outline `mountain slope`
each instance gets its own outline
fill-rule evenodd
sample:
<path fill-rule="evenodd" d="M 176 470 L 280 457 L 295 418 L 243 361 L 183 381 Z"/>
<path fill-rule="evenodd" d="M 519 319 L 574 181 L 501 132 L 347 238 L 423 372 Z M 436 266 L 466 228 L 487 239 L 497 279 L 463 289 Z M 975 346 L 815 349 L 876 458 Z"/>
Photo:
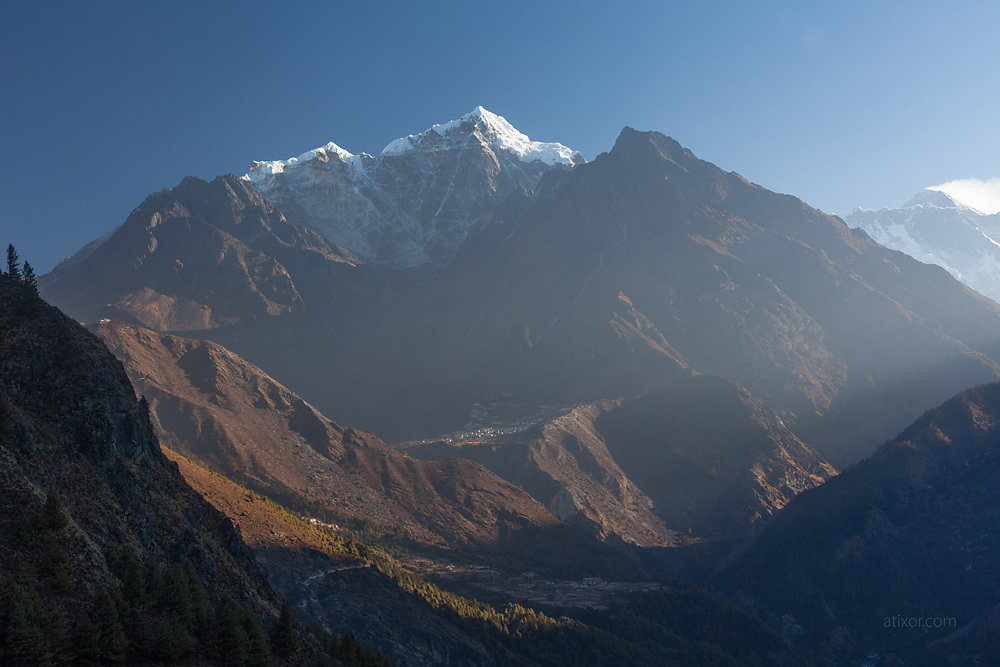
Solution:
<path fill-rule="evenodd" d="M 457 546 L 495 541 L 499 536 L 526 526 L 556 526 L 559 521 L 522 491 L 480 467 L 460 460 L 428 464 L 395 451 L 371 435 L 340 426 L 245 360 L 216 344 L 163 334 L 113 321 L 101 322 L 96 331 L 122 360 L 137 389 L 148 399 L 152 416 L 163 431 L 186 454 L 245 483 L 279 494 L 291 492 L 346 521 L 403 539 Z"/>
<path fill-rule="evenodd" d="M 902 653 L 920 664 L 991 664 L 1000 656 L 997 596 L 1000 506 L 995 483 L 1000 467 L 1000 383 L 969 389 L 927 413 L 869 458 L 822 486 L 793 500 L 742 555 L 717 578 L 720 587 L 752 600 L 761 611 L 778 616 L 790 614 L 804 643 L 821 646 L 844 659 L 873 651 Z M 910 627 L 910 619 L 945 619 L 925 627 Z"/>
<path fill-rule="evenodd" d="M 1000 308 L 941 272 L 885 248 L 793 197 L 772 193 L 703 161 L 661 133 L 624 130 L 612 151 L 567 173 L 549 174 L 515 224 L 513 233 L 495 244 L 467 247 L 455 262 L 404 303 L 404 311 L 387 313 L 373 340 L 348 348 L 355 359 L 374 349 L 393 356 L 387 365 L 400 370 L 388 383 L 389 395 L 422 394 L 437 404 L 486 403 L 489 396 L 507 395 L 528 404 L 582 403 L 610 396 L 643 394 L 684 374 L 684 367 L 732 379 L 774 409 L 800 437 L 836 465 L 857 459 L 931 405 L 967 385 L 996 378 Z M 367 423 L 394 436 L 402 427 Z M 406 342 L 399 340 L 399 321 L 407 322 Z"/>
<path fill-rule="evenodd" d="M 0 277 L 0 560 L 0 660 L 10 664 L 61 664 L 69 661 L 142 663 L 154 657 L 174 664 L 196 659 L 219 665 L 232 658 L 252 663 L 267 659 L 266 634 L 275 628 L 282 600 L 270 586 L 230 522 L 190 489 L 160 450 L 144 403 L 137 400 L 121 366 L 98 339 L 11 278 Z M 302 649 L 287 656 L 293 664 L 319 658 L 320 647 L 302 628 L 292 628 Z"/>
<path fill-rule="evenodd" d="M 754 524 L 775 514 L 799 492 L 819 485 L 836 474 L 836 470 L 788 430 L 780 418 L 741 387 L 718 377 L 696 376 L 643 397 L 627 401 L 599 418 L 596 424 L 625 473 L 654 500 L 654 510 L 670 527 L 706 539 L 731 539 L 744 536 Z"/>
<path fill-rule="evenodd" d="M 777 416 L 741 388 L 718 377 L 691 376 L 640 398 L 607 400 L 578 407 L 521 433 L 461 439 L 452 445 L 442 441 L 407 445 L 405 451 L 422 458 L 458 456 L 480 462 L 501 476 L 525 488 L 562 518 L 595 524 L 599 531 L 642 546 L 673 546 L 703 540 L 736 540 L 746 535 L 755 523 L 774 514 L 799 492 L 816 486 L 837 473 L 830 465 L 789 431 Z"/>
<path fill-rule="evenodd" d="M 150 195 L 123 223 L 94 248 L 92 243 L 59 265 L 39 282 L 47 299 L 87 323 L 102 317 L 119 317 L 157 329 L 177 331 L 211 329 L 302 310 L 304 297 L 288 267 L 298 271 L 296 278 L 308 273 L 314 291 L 331 272 L 347 269 L 358 260 L 309 229 L 291 225 L 245 182 L 233 177 L 220 177 L 208 183 L 188 176 L 175 188 Z"/>
<path fill-rule="evenodd" d="M 843 217 L 847 224 L 865 231 L 876 241 L 888 247 L 904 252 L 920 261 L 941 266 L 958 279 L 979 292 L 995 300 L 1000 298 L 1000 214 L 987 215 L 960 204 L 942 192 L 925 190 L 898 208 L 886 208 L 878 210 L 856 209 Z"/>
<path fill-rule="evenodd" d="M 556 607 L 542 614 L 519 599 L 503 599 L 491 604 L 457 594 L 413 575 L 394 559 L 378 549 L 354 542 L 328 526 L 302 521 L 275 504 L 169 451 L 193 486 L 242 528 L 258 559 L 289 598 L 315 622 L 366 639 L 403 665 L 549 665 L 584 664 L 607 665 L 690 665 L 694 664 L 809 665 L 811 661 L 791 649 L 764 625 L 694 586 L 672 583 L 648 591 L 606 595 L 598 608 Z"/>
<path fill-rule="evenodd" d="M 858 461 L 928 408 L 962 388 L 1000 378 L 1000 306 L 972 292 L 942 271 L 875 244 L 865 235 L 791 197 L 775 194 L 702 160 L 663 134 L 625 129 L 610 152 L 572 168 L 546 168 L 530 192 L 500 202 L 492 198 L 491 169 L 480 163 L 466 205 L 493 221 L 464 243 L 446 265 L 404 269 L 384 263 L 358 264 L 332 246 L 318 251 L 319 242 L 275 242 L 281 216 L 243 180 L 226 177 L 209 184 L 192 182 L 160 196 L 133 219 L 144 243 L 111 251 L 128 224 L 90 254 L 45 282 L 45 291 L 77 319 L 116 316 L 163 330 L 193 329 L 246 359 L 332 417 L 400 443 L 467 428 L 481 407 L 501 402 L 518 408 L 514 421 L 612 397 L 641 396 L 696 371 L 732 380 L 778 414 L 793 432 L 836 466 Z M 279 218 L 260 238 L 261 262 L 274 261 L 290 279 L 288 297 L 271 296 L 257 283 L 228 277 L 221 262 L 190 273 L 154 271 L 152 265 L 191 265 L 207 245 L 199 229 L 232 229 L 252 209 Z M 402 159 L 451 154 L 450 132 L 482 134 L 474 120 L 414 139 Z M 215 202 L 203 225 L 172 218 L 162 226 L 151 223 L 178 207 L 197 211 L 203 198 Z M 173 251 L 151 264 L 144 245 L 172 229 Z M 211 310 L 211 317 L 167 317 L 188 301 Z M 304 225 L 290 225 L 288 235 L 314 234 Z M 109 279 L 93 283 L 90 272 L 100 269 Z M 437 172 L 414 163 L 421 179 Z M 220 300 L 234 280 L 242 287 Z M 476 136 L 473 153 L 489 146 Z"/>
<path fill-rule="evenodd" d="M 278 506 L 175 452 L 165 448 L 165 455 L 178 464 L 181 472 L 192 487 L 215 507 L 233 520 L 271 581 L 313 622 L 340 633 L 349 634 L 391 656 L 396 665 L 414 665 L 441 663 L 446 655 L 455 664 L 491 664 L 488 652 L 479 642 L 401 591 L 392 581 L 368 567 L 365 561 L 338 548 L 325 533 L 289 514 Z"/>
<path fill-rule="evenodd" d="M 560 518 L 586 526 L 603 536 L 614 535 L 637 546 L 669 546 L 685 541 L 668 528 L 652 509 L 653 502 L 623 473 L 594 424 L 600 415 L 617 405 L 618 401 L 603 401 L 577 407 L 558 417 L 550 419 L 527 430 L 507 435 L 472 436 L 403 444 L 406 453 L 428 461 L 459 457 L 482 464 L 503 478 L 523 488 Z"/>
<path fill-rule="evenodd" d="M 495 208 L 514 193 L 530 194 L 543 172 L 585 162 L 580 154 L 560 144 L 532 141 L 499 116 L 479 107 L 455 121 L 435 125 L 422 133 L 391 141 L 376 158 L 366 154 L 354 155 L 331 143 L 289 160 L 253 163 L 245 179 L 294 221 L 307 225 L 366 261 L 411 266 L 432 262 L 439 264 L 449 261 L 465 241 L 476 236 L 490 221 Z"/>

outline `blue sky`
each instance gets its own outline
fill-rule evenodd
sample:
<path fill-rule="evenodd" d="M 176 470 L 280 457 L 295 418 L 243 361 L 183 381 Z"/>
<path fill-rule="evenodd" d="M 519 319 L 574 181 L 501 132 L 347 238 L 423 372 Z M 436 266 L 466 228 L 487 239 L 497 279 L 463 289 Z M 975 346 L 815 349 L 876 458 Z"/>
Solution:
<path fill-rule="evenodd" d="M 776 191 L 792 193 L 827 212 L 899 204 L 921 188 L 956 179 L 1000 177 L 1000 39 L 1000 3 L 616 2 L 184 2 L 6 2 L 0 11 L 0 243 L 10 240 L 42 271 L 117 224 L 152 191 L 178 184 L 182 176 L 245 172 L 250 160 L 287 158 L 332 140 L 352 152 L 377 152 L 392 139 L 459 116 L 480 104 L 502 115 L 533 139 L 557 141 L 580 149 L 588 159 L 610 148 L 623 125 L 663 131 L 701 156 Z"/>

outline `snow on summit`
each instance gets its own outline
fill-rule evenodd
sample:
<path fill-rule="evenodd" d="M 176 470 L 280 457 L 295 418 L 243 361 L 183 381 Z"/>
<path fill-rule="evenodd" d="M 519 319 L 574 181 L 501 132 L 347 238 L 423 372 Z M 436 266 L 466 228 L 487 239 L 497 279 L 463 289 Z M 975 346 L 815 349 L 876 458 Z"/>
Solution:
<path fill-rule="evenodd" d="M 266 199 L 278 206 L 291 221 L 307 225 L 366 262 L 386 263 L 402 266 L 448 263 L 468 239 L 476 235 L 491 223 L 496 206 L 514 193 L 531 193 L 545 172 L 555 169 L 568 169 L 585 162 L 581 154 L 559 143 L 533 141 L 500 116 L 480 106 L 462 117 L 390 142 L 377 157 L 365 153 L 353 154 L 332 142 L 285 160 L 255 161 L 244 178 Z"/>
<path fill-rule="evenodd" d="M 287 169 L 316 159 L 327 163 L 333 156 L 343 162 L 347 162 L 356 156 L 332 142 L 325 145 L 305 152 L 297 157 L 290 158 L 286 160 L 266 161 L 252 161 L 250 170 L 243 178 L 252 182 L 261 180 L 264 176 L 282 173 Z"/>
<path fill-rule="evenodd" d="M 524 163 L 538 160 L 550 165 L 558 164 L 573 165 L 583 162 L 581 154 L 557 142 L 545 142 L 533 141 L 514 127 L 503 117 L 493 113 L 478 105 L 473 111 L 458 119 L 435 125 L 421 133 L 397 139 L 389 143 L 382 151 L 382 155 L 400 154 L 426 143 L 431 133 L 446 138 L 455 135 L 462 137 L 475 132 L 480 133 L 482 140 L 493 148 L 507 151 L 516 154 Z"/>
<path fill-rule="evenodd" d="M 1000 300 L 1000 215 L 986 215 L 954 195 L 940 190 L 935 187 L 922 190 L 900 207 L 875 210 L 858 208 L 843 217 L 845 222 L 853 227 L 862 229 L 875 241 L 885 246 L 905 253 L 922 262 L 939 265 L 972 288 L 995 300 Z"/>
<path fill-rule="evenodd" d="M 475 136 L 492 149 L 511 153 L 523 162 L 529 163 L 537 160 L 549 166 L 558 164 L 573 166 L 586 162 L 581 153 L 557 142 L 546 142 L 534 141 L 518 130 L 503 117 L 493 113 L 481 106 L 477 106 L 474 110 L 458 119 L 435 125 L 420 133 L 393 140 L 382 150 L 379 157 L 397 155 L 408 152 L 418 147 L 423 150 L 443 150 L 454 146 L 454 142 L 464 141 L 468 136 Z M 327 164 L 332 159 L 358 165 L 370 156 L 364 153 L 355 155 L 332 142 L 325 145 L 305 152 L 301 155 L 283 160 L 263 161 L 252 161 L 250 171 L 242 177 L 254 183 L 259 183 L 268 177 L 316 161 Z"/>

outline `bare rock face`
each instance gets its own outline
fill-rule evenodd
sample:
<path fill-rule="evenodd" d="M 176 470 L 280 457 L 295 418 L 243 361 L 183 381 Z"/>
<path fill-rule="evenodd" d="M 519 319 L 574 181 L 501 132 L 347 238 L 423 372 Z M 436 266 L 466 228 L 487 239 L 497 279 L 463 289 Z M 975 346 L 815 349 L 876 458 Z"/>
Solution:
<path fill-rule="evenodd" d="M 188 176 L 175 188 L 153 194 L 96 247 L 89 246 L 64 261 L 40 281 L 47 299 L 87 322 L 104 317 L 117 317 L 162 330 L 205 330 L 290 313 L 300 309 L 304 301 L 285 264 L 304 266 L 317 263 L 352 264 L 358 260 L 309 229 L 293 226 L 244 181 L 228 175 L 208 183 Z"/>
<path fill-rule="evenodd" d="M 499 116 L 479 107 L 461 118 L 391 142 L 377 158 L 366 154 L 354 155 L 332 143 L 286 161 L 254 162 L 245 179 L 294 221 L 307 225 L 366 261 L 405 266 L 447 263 L 467 240 L 479 233 L 490 221 L 495 208 L 512 194 L 531 194 L 543 173 L 554 168 L 567 168 L 584 162 L 582 156 L 560 144 L 533 142 Z"/>

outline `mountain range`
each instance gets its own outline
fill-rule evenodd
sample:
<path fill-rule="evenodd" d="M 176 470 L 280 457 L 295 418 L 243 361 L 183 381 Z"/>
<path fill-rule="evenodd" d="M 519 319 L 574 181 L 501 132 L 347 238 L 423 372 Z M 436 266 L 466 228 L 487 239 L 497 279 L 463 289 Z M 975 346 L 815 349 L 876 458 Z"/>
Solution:
<path fill-rule="evenodd" d="M 837 466 L 857 461 L 930 406 L 965 387 L 995 378 L 1000 308 L 943 274 L 886 249 L 792 197 L 776 195 L 701 160 L 666 136 L 625 129 L 610 152 L 576 167 L 536 160 L 526 164 L 544 172 L 534 187 L 491 199 L 496 178 L 455 182 L 450 198 L 477 199 L 483 220 L 447 264 L 410 267 L 361 260 L 362 247 L 340 247 L 310 226 L 286 217 L 251 186 L 255 181 L 223 176 L 210 183 L 192 179 L 150 197 L 104 242 L 69 259 L 41 281 L 43 295 L 81 321 L 116 318 L 161 331 L 190 333 L 213 340 L 251 362 L 332 417 L 396 443 L 475 426 L 475 415 L 499 403 L 519 406 L 517 419 L 607 398 L 641 395 L 693 370 L 734 380 L 775 411 L 798 436 Z M 483 111 L 446 126 L 444 148 L 429 153 L 463 161 L 462 172 L 483 171 L 482 154 L 505 153 L 500 173 L 522 173 L 521 155 L 488 142 Z M 285 197 L 313 182 L 305 159 L 282 171 Z M 414 174 L 381 185 L 399 199 L 422 187 Z M 432 129 L 413 138 L 399 159 L 416 159 L 438 133 Z M 427 162 L 424 172 L 443 179 L 455 165 Z M 329 223 L 351 226 L 353 217 L 328 210 Z M 477 150 L 451 150 L 461 135 Z M 303 194 L 315 212 L 320 195 Z"/>
<path fill-rule="evenodd" d="M 844 220 L 853 227 L 861 229 L 882 245 L 905 253 L 920 261 L 941 266 L 954 276 L 977 291 L 995 300 L 1000 298 L 1000 214 L 984 214 L 971 207 L 962 204 L 943 192 L 925 189 L 898 208 L 868 209 L 856 209 L 844 216 Z"/>
<path fill-rule="evenodd" d="M 926 641 L 881 636 L 858 621 L 870 583 L 902 572 L 879 561 L 859 561 L 856 578 L 830 574 L 830 549 L 841 552 L 840 517 L 878 507 L 900 540 L 872 547 L 895 563 L 910 549 L 948 560 L 997 507 L 972 477 L 942 472 L 947 493 L 929 493 L 921 485 L 933 457 L 906 463 L 919 429 L 921 415 L 966 388 L 1000 380 L 1000 305 L 936 267 L 879 244 L 897 223 L 863 224 L 864 230 L 710 164 L 662 133 L 623 129 L 613 147 L 590 162 L 563 144 L 531 141 L 503 118 L 479 107 L 470 114 L 389 143 L 378 156 L 349 153 L 332 142 L 292 159 L 254 162 L 246 175 L 191 179 L 149 196 L 120 225 L 64 261 L 38 282 L 43 296 L 75 319 L 88 323 L 120 360 L 175 459 L 196 487 L 256 539 L 257 559 L 322 624 L 330 610 L 302 581 L 343 565 L 341 555 L 267 556 L 277 541 L 258 530 L 280 520 L 272 511 L 239 509 L 244 487 L 328 526 L 337 541 L 349 533 L 405 554 L 401 570 L 487 567 L 434 581 L 497 604 L 551 599 L 538 593 L 566 578 L 599 574 L 630 590 L 645 578 L 661 583 L 675 563 L 771 623 L 787 639 L 835 661 L 862 659 L 868 649 L 922 659 L 936 655 Z M 571 615 L 610 656 L 661 655 L 631 634 L 639 621 L 618 605 L 656 599 L 628 592 Z M 938 212 L 980 242 L 989 223 L 930 192 L 904 210 Z M 986 599 L 955 610 L 965 635 L 980 638 L 960 659 L 987 655 L 990 615 Z M 445 649 L 422 638 L 379 644 L 377 624 L 361 624 L 379 649 L 398 656 L 420 643 L 423 657 Z M 929 517 L 937 497 L 946 505 L 934 533 L 919 545 L 908 531 Z M 455 655 L 483 657 L 473 640 L 455 637 Z M 894 479 L 902 484 L 897 508 L 880 507 Z M 990 407 L 970 398 L 968 413 L 992 424 Z M 888 594 L 878 612 L 922 601 Z M 796 547 L 814 528 L 832 536 Z M 972 516 L 959 509 L 973 497 L 984 507 Z M 497 588 L 488 568 L 504 569 L 507 583 Z M 977 455 L 988 456 L 988 439 L 972 439 Z M 943 590 L 924 599 L 949 608 Z M 970 431 L 961 425 L 947 442 L 960 442 Z M 599 632 L 632 642 L 626 649 Z M 229 479 L 217 483 L 203 465 Z"/>
<path fill-rule="evenodd" d="M 312 227 L 334 242 L 349 249 L 364 261 L 405 266 L 449 262 L 465 241 L 479 234 L 490 221 L 491 211 L 512 196 L 532 193 L 543 173 L 555 167 L 570 167 L 585 162 L 581 154 L 560 144 L 532 141 L 503 118 L 479 107 L 459 119 L 433 126 L 424 132 L 391 141 L 376 158 L 367 154 L 353 155 L 332 142 L 285 161 L 255 161 L 243 178 L 291 220 Z"/>
<path fill-rule="evenodd" d="M 355 540 L 341 527 L 301 516 L 160 444 L 146 399 L 136 397 L 122 366 L 98 338 L 40 299 L 28 285 L 0 275 L 0 563 L 0 658 L 6 664 L 94 664 L 389 665 L 555 665 L 586 660 L 604 664 L 684 664 L 722 658 L 754 665 L 811 663 L 764 625 L 718 599 L 690 586 L 653 584 L 649 593 L 666 611 L 646 614 L 647 632 L 640 635 L 616 632 L 608 619 L 557 618 L 516 604 L 493 605 L 451 593 L 413 574 L 386 552 Z M 687 621 L 682 628 L 671 617 L 683 608 Z M 611 595 L 602 594 L 612 605 L 625 607 Z M 292 602 L 310 626 L 289 609 Z M 733 633 L 715 634 L 720 623 Z"/>
<path fill-rule="evenodd" d="M 466 461 L 454 460 L 433 464 L 415 460 L 391 448 L 372 435 L 338 425 L 257 368 L 214 343 L 182 338 L 112 321 L 99 323 L 95 331 L 122 361 L 137 391 L 147 398 L 153 418 L 163 437 L 179 451 L 246 485 L 269 490 L 272 495 L 294 494 L 306 503 L 317 504 L 337 513 L 340 520 L 366 526 L 369 530 L 400 535 L 405 539 L 455 546 L 496 540 L 500 534 L 526 526 L 541 527 L 556 525 L 556 518 L 520 489 Z"/>

